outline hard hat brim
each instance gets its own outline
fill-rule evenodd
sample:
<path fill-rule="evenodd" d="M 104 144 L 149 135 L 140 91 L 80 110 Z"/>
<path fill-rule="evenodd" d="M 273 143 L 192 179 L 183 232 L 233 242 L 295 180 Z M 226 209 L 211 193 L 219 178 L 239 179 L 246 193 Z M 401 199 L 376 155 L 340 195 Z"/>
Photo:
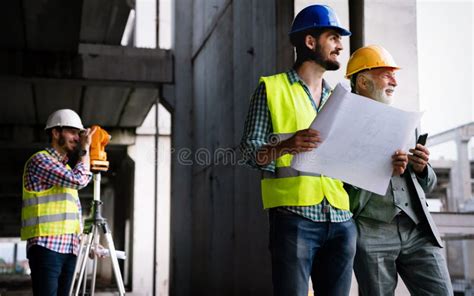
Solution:
<path fill-rule="evenodd" d="M 53 126 L 49 126 L 44 128 L 45 131 L 49 130 L 56 127 L 65 128 L 71 128 L 76 129 L 80 131 L 83 131 L 87 129 L 83 127 L 81 128 L 73 126 L 69 126 L 65 125 L 64 126 L 60 125 L 55 125 Z"/>
<path fill-rule="evenodd" d="M 368 68 L 356 71 L 354 71 L 351 73 L 346 74 L 345 77 L 346 79 L 350 79 L 353 75 L 358 74 L 358 73 L 372 70 L 380 68 L 387 68 L 396 70 L 400 70 L 401 68 L 402 67 L 390 66 L 379 66 L 381 67 L 376 67 Z"/>
<path fill-rule="evenodd" d="M 297 29 L 297 30 L 290 31 L 289 35 L 291 36 L 292 35 L 296 33 L 301 32 L 312 29 L 332 29 L 336 31 L 342 36 L 350 36 L 353 34 L 348 30 L 347 30 L 341 27 L 335 26 L 308 26 L 306 27 Z"/>

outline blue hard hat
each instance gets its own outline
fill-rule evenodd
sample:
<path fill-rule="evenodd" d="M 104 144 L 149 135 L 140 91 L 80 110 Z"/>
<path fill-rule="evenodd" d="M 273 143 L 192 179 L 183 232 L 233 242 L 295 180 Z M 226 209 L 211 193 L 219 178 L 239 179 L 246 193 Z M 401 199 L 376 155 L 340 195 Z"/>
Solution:
<path fill-rule="evenodd" d="M 338 18 L 334 11 L 329 6 L 323 5 L 312 5 L 305 8 L 298 13 L 295 18 L 293 22 L 291 30 L 289 34 L 291 35 L 295 33 L 315 28 L 316 29 L 320 28 L 323 29 L 333 29 L 337 31 L 340 35 L 345 36 L 350 36 L 352 32 L 342 27 Z"/>

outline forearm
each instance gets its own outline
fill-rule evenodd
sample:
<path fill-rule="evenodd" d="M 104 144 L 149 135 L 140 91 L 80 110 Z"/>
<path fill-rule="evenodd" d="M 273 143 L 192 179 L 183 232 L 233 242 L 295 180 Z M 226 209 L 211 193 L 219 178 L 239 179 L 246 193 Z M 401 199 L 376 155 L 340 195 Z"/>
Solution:
<path fill-rule="evenodd" d="M 85 154 L 80 157 L 79 160 L 84 166 L 84 168 L 86 172 L 90 172 L 90 148 L 88 145 L 84 145 L 82 148 L 83 151 L 85 151 Z"/>
<path fill-rule="evenodd" d="M 92 175 L 89 170 L 81 160 L 76 165 L 73 170 L 68 170 L 64 175 L 60 175 L 61 178 L 53 185 L 58 185 L 64 187 L 78 190 L 83 188 L 87 186 L 91 179 Z"/>
<path fill-rule="evenodd" d="M 272 124 L 269 110 L 267 105 L 265 85 L 264 84 L 260 84 L 252 97 L 249 108 L 242 138 L 240 145 L 240 150 L 244 158 L 246 164 L 254 168 L 273 171 L 274 167 L 270 160 L 266 165 L 261 165 L 257 160 L 257 156 L 259 149 L 268 145 L 268 138 L 272 131 Z"/>
<path fill-rule="evenodd" d="M 260 148 L 256 153 L 256 163 L 260 166 L 264 166 L 269 164 L 276 160 L 278 158 L 284 155 L 289 153 L 289 151 L 284 142 L 282 142 L 275 145 L 265 145 Z"/>
<path fill-rule="evenodd" d="M 52 185 L 57 185 L 63 187 L 74 189 L 81 189 L 87 185 L 91 179 L 91 175 L 88 169 L 84 165 L 80 160 L 75 167 L 71 170 L 61 163 L 58 162 L 42 163 L 36 167 L 36 175 L 45 183 Z"/>

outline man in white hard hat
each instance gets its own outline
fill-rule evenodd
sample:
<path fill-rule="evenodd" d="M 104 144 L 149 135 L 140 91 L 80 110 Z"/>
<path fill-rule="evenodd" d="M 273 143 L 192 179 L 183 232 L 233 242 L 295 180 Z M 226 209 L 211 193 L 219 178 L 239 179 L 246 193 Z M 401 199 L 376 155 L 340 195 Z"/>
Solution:
<path fill-rule="evenodd" d="M 423 144 L 416 144 L 410 155 L 399 150 L 392 158 L 394 172 L 385 196 L 381 196 L 368 191 L 354 188 L 350 189 L 351 205 L 358 231 L 357 248 L 354 264 L 354 271 L 359 284 L 360 295 L 394 295 L 399 274 L 412 295 L 453 295 L 452 289 L 445 259 L 442 254 L 442 243 L 437 229 L 427 207 L 425 192 L 431 191 L 436 183 L 436 175 L 428 163 L 429 151 Z M 397 83 L 395 73 L 399 68 L 388 51 L 379 46 L 371 45 L 359 49 L 353 53 L 348 63 L 346 77 L 350 79 L 353 92 L 384 104 L 391 104 Z"/>
<path fill-rule="evenodd" d="M 30 157 L 25 166 L 23 178 L 23 194 L 21 240 L 27 240 L 27 257 L 29 261 L 34 295 L 67 295 L 70 287 L 75 266 L 79 243 L 79 236 L 81 229 L 81 206 L 78 196 L 78 190 L 83 188 L 90 182 L 92 174 L 89 169 L 89 148 L 93 131 L 84 128 L 78 114 L 72 110 L 66 109 L 54 111 L 48 118 L 45 129 L 50 139 L 50 146 Z M 73 169 L 67 165 L 69 155 L 79 149 L 79 160 Z"/>

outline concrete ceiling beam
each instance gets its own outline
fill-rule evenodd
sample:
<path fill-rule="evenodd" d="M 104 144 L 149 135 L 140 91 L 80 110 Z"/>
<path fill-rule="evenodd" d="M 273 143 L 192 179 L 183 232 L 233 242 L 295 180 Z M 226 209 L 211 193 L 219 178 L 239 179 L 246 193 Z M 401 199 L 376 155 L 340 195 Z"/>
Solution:
<path fill-rule="evenodd" d="M 171 51 L 158 49 L 148 49 L 86 44 L 80 44 L 78 53 L 19 51 L 0 51 L 0 75 L 43 78 L 77 79 L 132 82 L 167 83 L 173 83 L 173 59 Z"/>

